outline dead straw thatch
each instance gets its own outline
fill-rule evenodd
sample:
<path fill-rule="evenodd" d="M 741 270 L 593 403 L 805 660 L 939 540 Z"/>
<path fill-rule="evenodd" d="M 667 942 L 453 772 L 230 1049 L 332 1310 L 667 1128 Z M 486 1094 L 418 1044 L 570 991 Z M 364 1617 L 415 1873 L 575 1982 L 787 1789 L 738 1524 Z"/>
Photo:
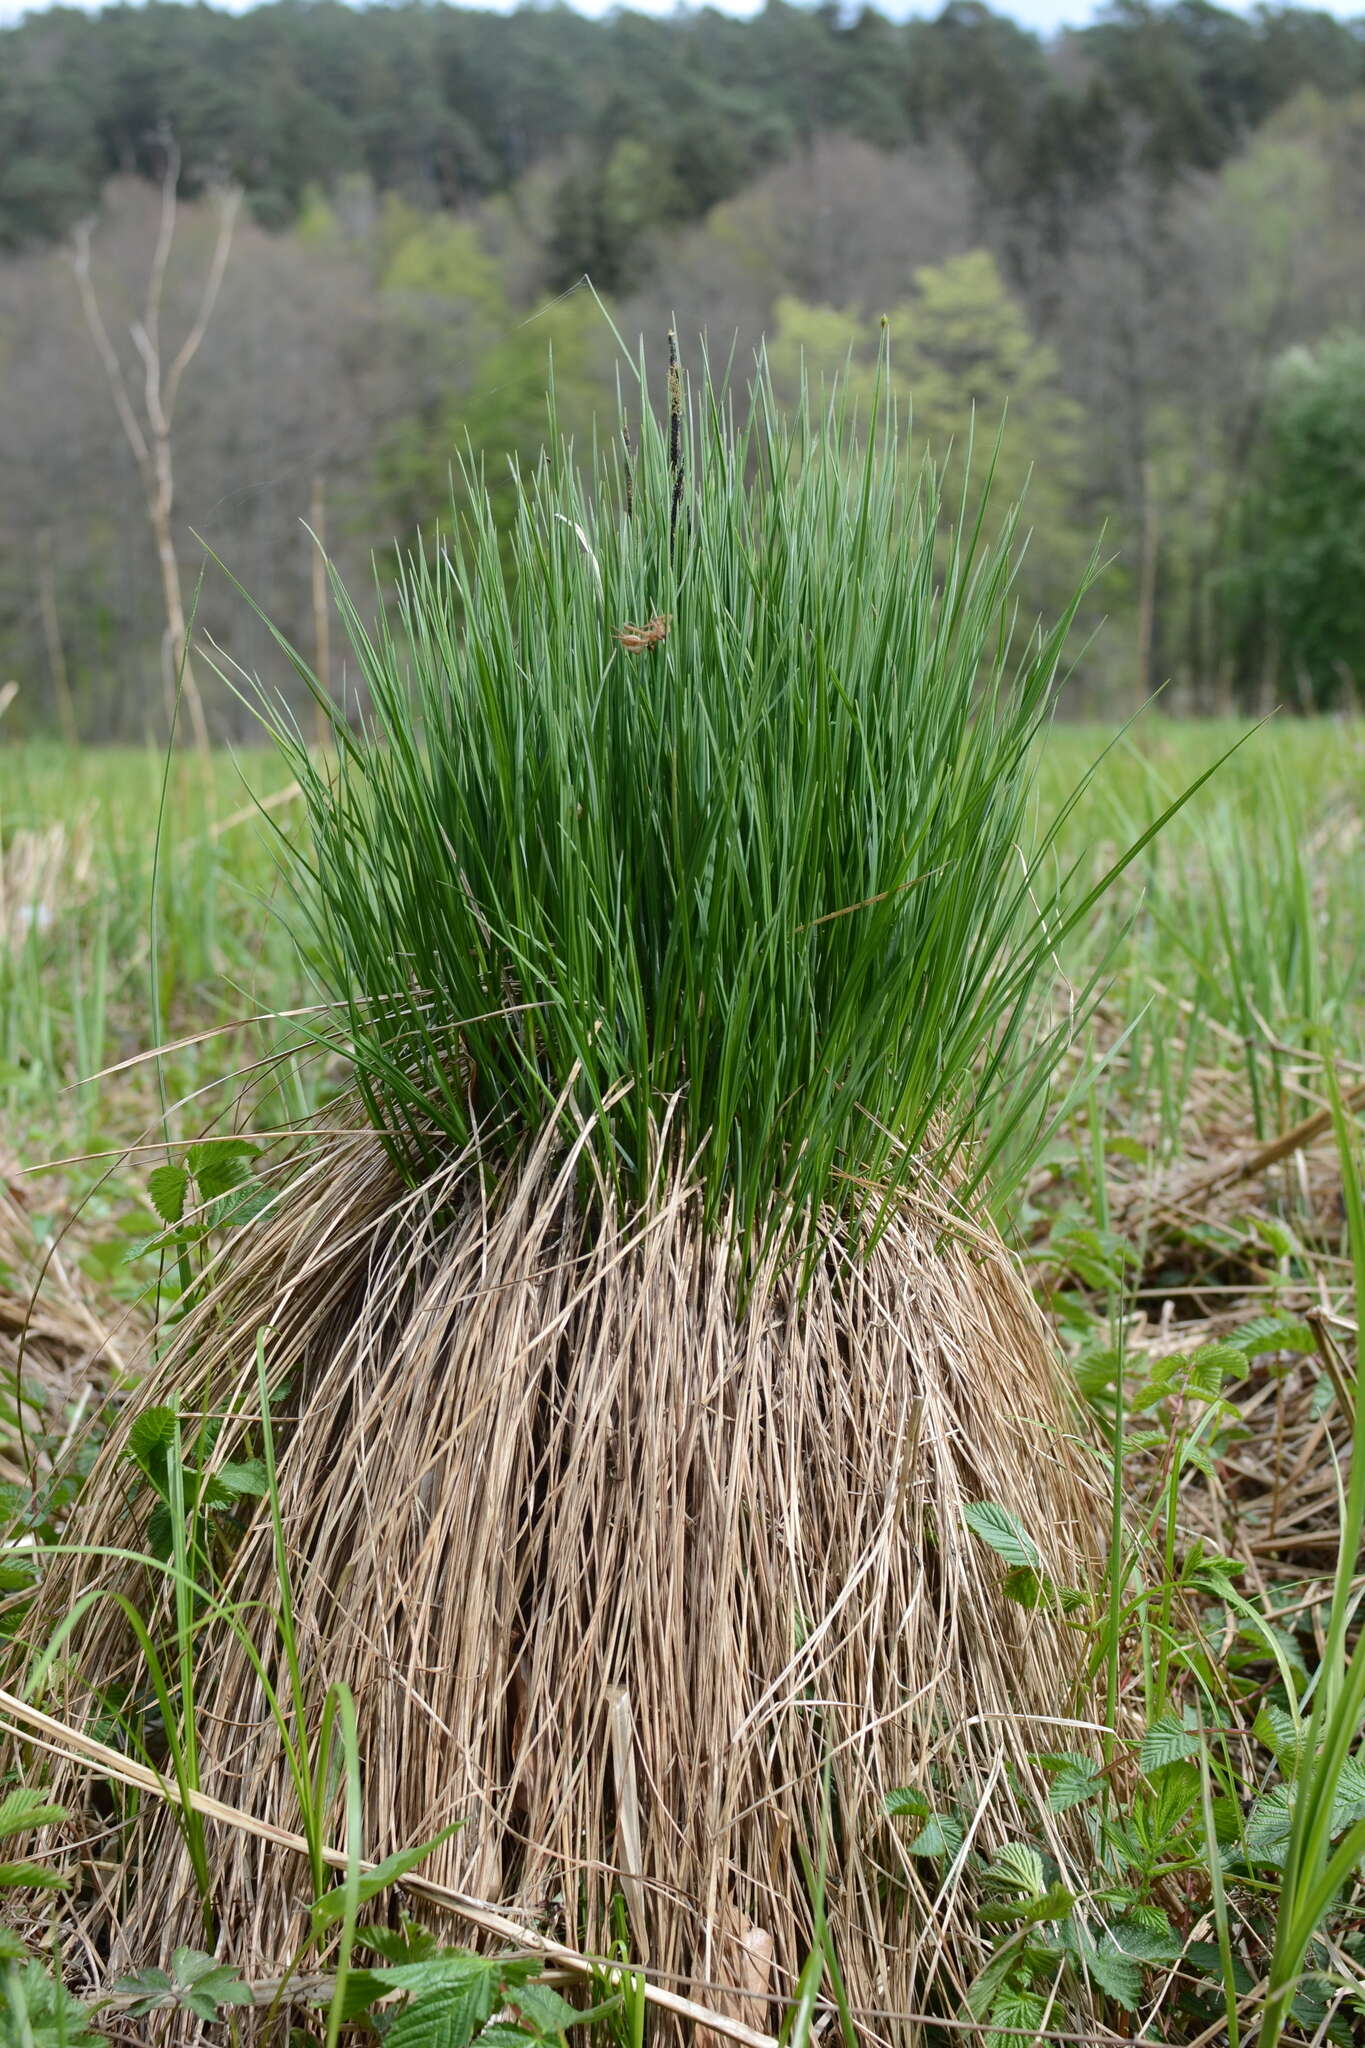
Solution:
<path fill-rule="evenodd" d="M 21 1197 L 8 1186 L 0 1166 L 0 1482 L 26 1486 L 49 1475 L 61 1456 L 61 1446 L 136 1344 L 126 1319 L 122 1330 L 105 1314 L 61 1245 L 45 1246 L 35 1240 Z"/>
<path fill-rule="evenodd" d="M 93 871 L 93 854 L 88 835 L 72 832 L 58 820 L 37 829 L 20 829 L 0 851 L 0 950 L 20 948 L 30 933 L 49 930 L 63 910 L 82 900 L 88 892 Z"/>
<path fill-rule="evenodd" d="M 362 1739 L 366 1856 L 380 1857 L 463 1821 L 422 1872 L 589 1951 L 610 1943 L 613 1897 L 625 1899 L 634 1956 L 659 1980 L 773 2028 L 812 1934 L 805 1855 L 829 1854 L 829 1917 L 852 2003 L 888 2016 L 961 1994 L 982 1940 L 956 1882 L 906 1851 L 910 1824 L 887 1819 L 886 1793 L 908 1784 L 967 1813 L 978 1847 L 1006 1834 L 1029 1751 L 1088 1741 L 1049 1719 L 1065 1712 L 1076 1659 L 1064 1624 L 1003 1597 L 1000 1562 L 964 1529 L 967 1502 L 998 1501 L 1033 1530 L 1048 1574 L 1073 1585 L 1091 1573 L 1103 1512 L 1039 1311 L 999 1240 L 903 1206 L 870 1251 L 832 1225 L 806 1276 L 771 1257 L 745 1276 L 700 1217 L 686 1178 L 661 1174 L 640 1215 L 582 1202 L 576 1161 L 544 1143 L 494 1199 L 465 1160 L 413 1191 L 402 1187 L 374 1138 L 357 1136 L 315 1155 L 287 1188 L 273 1217 L 245 1232 L 207 1307 L 152 1370 L 141 1397 L 234 1413 L 215 1454 L 236 1455 L 256 1425 L 256 1331 L 265 1327 L 278 1439 L 279 1491 L 311 1716 L 338 1679 L 354 1690 Z M 225 1627 L 200 1643 L 203 1791 L 288 1830 L 301 1815 L 252 1661 Z M 201 1907 L 172 1815 L 145 1806 L 116 1839 L 122 1885 L 91 1904 L 84 1936 L 114 1975 L 202 1938 Z M 225 1953 L 254 1972 L 278 1971 L 306 1933 L 307 1871 L 298 1858 L 231 1828 L 212 1835 L 214 1902 Z M 230 1582 L 269 1673 L 282 1684 L 272 1532 L 262 1514 L 235 1555 Z M 133 1646 L 105 1602 L 73 1646 L 67 1716 L 89 1712 L 88 1684 L 136 1680 Z M 137 1543 L 118 1434 L 87 1485 L 72 1534 L 88 1544 Z M 57 1566 L 43 1596 L 54 1619 L 98 1570 L 87 1560 Z M 54 1787 L 91 1829 L 81 1771 Z M 891 2017 L 868 2021 L 868 2038 L 911 2039 Z"/>

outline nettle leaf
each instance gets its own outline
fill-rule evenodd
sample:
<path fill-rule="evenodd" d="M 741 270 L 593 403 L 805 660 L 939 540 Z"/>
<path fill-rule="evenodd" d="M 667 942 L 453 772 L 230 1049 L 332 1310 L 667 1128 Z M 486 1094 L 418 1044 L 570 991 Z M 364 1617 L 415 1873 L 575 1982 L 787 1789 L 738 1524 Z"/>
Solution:
<path fill-rule="evenodd" d="M 49 1802 L 47 1795 L 39 1789 L 20 1786 L 13 1789 L 0 1801 L 0 1840 L 21 1832 L 59 1823 L 66 1818 L 66 1808 Z"/>
<path fill-rule="evenodd" d="M 207 1200 L 223 1194 L 241 1183 L 248 1171 L 246 1162 L 259 1157 L 260 1148 L 242 1137 L 202 1141 L 190 1149 L 186 1163 L 202 1196 Z"/>
<path fill-rule="evenodd" d="M 167 1163 L 157 1166 L 148 1174 L 147 1191 L 157 1213 L 166 1225 L 175 1226 L 182 1222 L 189 1188 L 189 1175 L 184 1167 Z"/>
<path fill-rule="evenodd" d="M 226 1463 L 211 1475 L 205 1498 L 208 1504 L 214 1506 L 226 1505 L 240 1497 L 262 1497 L 268 1492 L 268 1476 L 263 1462 L 253 1459 Z"/>
<path fill-rule="evenodd" d="M 1212 1942 L 1190 1942 L 1185 1949 L 1185 1956 L 1188 1963 L 1212 1980 L 1221 1982 L 1223 1971 L 1223 1960 L 1218 1946 Z M 1231 1958 L 1231 1976 L 1234 1990 L 1241 1997 L 1247 1996 L 1254 1988 L 1255 1980 L 1243 1961 L 1234 1953 Z"/>
<path fill-rule="evenodd" d="M 1064 1920 L 1072 1911 L 1076 1903 L 1075 1895 L 1060 1881 L 1054 1881 L 1041 1896 L 1034 1898 L 1017 1897 L 990 1902 L 977 1908 L 977 1918 L 984 1923 L 1012 1920 L 1027 1925 Z"/>
<path fill-rule="evenodd" d="M 533 2033 L 512 2023 L 499 2021 L 486 2026 L 477 2038 L 478 2048 L 527 2048 L 527 2044 L 537 2042 L 540 2037 Z"/>
<path fill-rule="evenodd" d="M 1093 1401 L 1117 1383 L 1123 1364 L 1122 1354 L 1115 1348 L 1107 1347 L 1099 1350 L 1085 1352 L 1076 1360 L 1073 1371 L 1077 1387 L 1084 1397 Z"/>
<path fill-rule="evenodd" d="M 224 1195 L 216 1204 L 212 1214 L 213 1225 L 222 1228 L 240 1228 L 272 1210 L 277 1200 L 277 1193 L 254 1180 L 247 1180 L 241 1187 Z"/>
<path fill-rule="evenodd" d="M 1124 1456 L 1164 1451 L 1170 1440 L 1170 1432 L 1164 1429 L 1145 1429 L 1126 1432 L 1123 1441 Z"/>
<path fill-rule="evenodd" d="M 1016 1516 L 994 1502 L 969 1503 L 962 1511 L 963 1518 L 970 1530 L 1009 1565 L 1042 1574 L 1042 1560 L 1038 1549 Z"/>
<path fill-rule="evenodd" d="M 989 2023 L 992 2030 L 984 2038 L 983 2048 L 1029 2048 L 1035 2043 L 1046 2014 L 1046 2001 L 1041 1994 L 1026 1988 L 1009 1986 L 1000 1991 L 990 2006 Z"/>
<path fill-rule="evenodd" d="M 1284 1351 L 1307 1355 L 1313 1354 L 1316 1348 L 1311 1327 L 1298 1318 L 1286 1315 L 1266 1314 L 1250 1319 L 1226 1340 L 1250 1359 L 1272 1351 Z"/>
<path fill-rule="evenodd" d="M 1150 1724 L 1141 1744 L 1139 1760 L 1142 1771 L 1149 1776 L 1175 1762 L 1198 1755 L 1203 1740 L 1191 1719 L 1179 1717 L 1169 1710 Z"/>
<path fill-rule="evenodd" d="M 1183 1952 L 1183 1942 L 1171 1927 L 1166 1915 L 1157 1907 L 1135 1906 L 1129 1914 L 1109 1925 L 1108 1934 L 1117 1952 L 1141 1963 L 1154 1965 L 1175 1962 Z"/>
<path fill-rule="evenodd" d="M 1214 1476 L 1213 1462 L 1207 1447 L 1201 1442 L 1187 1441 L 1182 1445 L 1179 1462 L 1181 1469 L 1191 1467 L 1198 1471 L 1202 1476 L 1211 1481 Z"/>

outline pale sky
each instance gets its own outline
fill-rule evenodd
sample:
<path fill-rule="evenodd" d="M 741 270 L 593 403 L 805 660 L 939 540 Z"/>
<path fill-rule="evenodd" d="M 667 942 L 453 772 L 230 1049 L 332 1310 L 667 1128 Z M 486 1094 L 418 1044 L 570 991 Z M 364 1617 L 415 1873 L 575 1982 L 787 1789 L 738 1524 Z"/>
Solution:
<path fill-rule="evenodd" d="M 995 11 L 1009 16 L 1037 31 L 1049 31 L 1063 24 L 1082 25 L 1100 11 L 1100 0 L 988 0 Z M 934 14 L 941 10 L 934 0 L 882 0 L 878 10 L 895 19 L 918 14 Z M 1345 19 L 1365 15 L 1365 0 L 1315 0 L 1314 11 L 1328 12 Z M 43 11 L 41 5 L 26 4 L 26 0 L 0 0 L 0 22 L 12 21 L 29 12 Z M 666 15 L 674 10 L 674 0 L 631 0 L 632 11 Z M 729 14 L 755 13 L 762 0 L 710 0 Z M 580 12 L 591 15 L 606 13 L 617 0 L 572 0 Z M 243 12 L 250 0 L 211 0 L 224 11 Z M 477 0 L 477 4 L 498 11 L 508 11 L 516 0 Z M 1231 11 L 1249 11 L 1232 0 Z"/>
<path fill-rule="evenodd" d="M 1063 25 L 1082 25 L 1100 11 L 1101 0 L 987 0 L 996 12 L 1007 14 L 1031 29 L 1046 32 Z M 897 19 L 919 14 L 932 15 L 940 11 L 941 0 L 874 0 L 882 13 Z M 1312 10 L 1330 13 L 1344 19 L 1365 16 L 1365 0 L 1313 0 Z M 0 0 L 0 22 L 11 22 L 26 13 L 43 11 L 42 4 L 33 5 L 31 0 Z M 675 0 L 631 0 L 632 11 L 666 15 L 674 10 Z M 757 12 L 762 0 L 710 0 L 723 11 L 739 15 Z M 608 12 L 618 0 L 572 0 L 579 11 L 592 16 Z M 244 12 L 252 0 L 211 0 L 221 11 Z M 517 0 L 475 0 L 475 4 L 497 11 L 509 11 Z M 1232 11 L 1250 11 L 1240 0 L 1221 0 Z"/>

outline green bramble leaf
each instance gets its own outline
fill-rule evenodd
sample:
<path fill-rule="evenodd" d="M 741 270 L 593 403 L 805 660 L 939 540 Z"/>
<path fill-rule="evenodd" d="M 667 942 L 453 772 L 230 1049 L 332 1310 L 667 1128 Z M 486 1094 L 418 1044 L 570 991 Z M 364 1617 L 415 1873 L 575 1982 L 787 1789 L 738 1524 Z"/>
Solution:
<path fill-rule="evenodd" d="M 580 2015 L 578 2010 L 549 1985 L 532 1980 L 513 1989 L 508 1995 L 508 2001 L 540 2035 L 553 2037 L 561 2034 L 578 2022 Z"/>
<path fill-rule="evenodd" d="M 1151 1723 L 1141 1742 L 1139 1758 L 1141 1770 L 1149 1777 L 1170 1764 L 1197 1755 L 1201 1746 L 1201 1737 L 1196 1726 L 1168 1711 Z"/>
<path fill-rule="evenodd" d="M 1061 1759 L 1052 1779 L 1048 1795 L 1048 1805 L 1051 1811 L 1060 1813 L 1094 1798 L 1103 1792 L 1105 1781 L 1090 1761 L 1081 1756 L 1069 1754 Z"/>
<path fill-rule="evenodd" d="M 0 1841 L 18 1833 L 59 1823 L 66 1818 L 66 1809 L 49 1801 L 45 1793 L 38 1789 L 19 1786 L 13 1789 L 0 1800 Z"/>
<path fill-rule="evenodd" d="M 172 1408 L 155 1406 L 144 1410 L 137 1416 L 130 1430 L 125 1454 L 135 1462 L 158 1490 L 164 1493 L 166 1489 L 168 1456 L 176 1434 L 178 1418 Z"/>
<path fill-rule="evenodd" d="M 184 1214 L 189 1185 L 189 1176 L 184 1167 L 171 1164 L 164 1164 L 152 1169 L 147 1180 L 147 1191 L 157 1213 L 166 1225 L 175 1226 L 181 1222 Z"/>
<path fill-rule="evenodd" d="M 365 1904 L 404 1876 L 463 1825 L 458 1819 L 428 1841 L 391 1855 L 372 1870 L 361 1873 L 352 1897 L 360 1904 Z M 311 1921 L 315 1938 L 344 1915 L 348 1906 L 348 1889 L 342 1884 L 322 1895 L 311 1908 Z M 441 1958 L 434 1967 L 449 1961 L 455 1974 L 466 1961 L 479 1961 L 458 1955 L 452 1958 Z M 410 1967 L 426 1969 L 428 1961 L 424 1959 Z M 387 1976 L 393 1982 L 392 1971 Z M 416 1988 L 410 1984 L 404 1988 Z"/>
<path fill-rule="evenodd" d="M 68 1888 L 73 1882 L 72 1873 L 28 1859 L 12 1862 L 0 1862 L 0 1890 L 23 1888 L 58 1890 Z"/>
<path fill-rule="evenodd" d="M 988 1880 L 1024 1898 L 1032 1900 L 1042 1899 L 1049 1889 L 1041 1856 L 1030 1844 L 1010 1841 L 1002 1846 L 985 1875 Z"/>
<path fill-rule="evenodd" d="M 1043 1569 L 1040 1553 L 1021 1523 L 1011 1512 L 995 1503 L 981 1502 L 969 1504 L 962 1509 L 963 1519 L 970 1530 L 1009 1565 L 1041 1574 Z"/>
<path fill-rule="evenodd" d="M 439 1987 L 412 1998 L 396 2015 L 384 2037 L 391 2048 L 465 2048 L 491 2017 L 498 1988 L 494 1963 L 468 1957 L 458 1959 L 464 1967 Z"/>
<path fill-rule="evenodd" d="M 1105 1994 L 1130 2011 L 1138 2009 L 1142 1995 L 1142 1972 L 1140 1964 L 1129 1956 L 1119 1953 L 1108 1936 L 1093 1946 L 1087 1943 L 1081 1947 L 1080 1954 L 1087 1973 Z"/>

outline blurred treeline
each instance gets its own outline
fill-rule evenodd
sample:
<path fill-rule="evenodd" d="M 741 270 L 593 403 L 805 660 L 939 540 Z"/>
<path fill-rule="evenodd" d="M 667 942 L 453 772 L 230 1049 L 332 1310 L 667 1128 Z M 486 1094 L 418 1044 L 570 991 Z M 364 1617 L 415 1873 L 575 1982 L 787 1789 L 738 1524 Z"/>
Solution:
<path fill-rule="evenodd" d="M 330 0 L 281 0 L 236 17 L 178 4 L 45 13 L 0 34 L 0 676 L 21 684 L 8 720 L 74 726 L 86 737 L 138 736 L 161 719 L 162 576 L 138 474 L 78 299 L 69 252 L 88 222 L 93 283 L 134 398 L 143 366 L 131 339 L 154 254 L 168 146 L 179 152 L 183 202 L 166 272 L 163 324 L 169 352 L 192 323 L 215 240 L 215 193 L 230 184 L 246 195 L 221 290 L 175 417 L 173 531 L 190 598 L 206 543 L 310 657 L 319 632 L 309 519 L 353 582 L 371 556 L 449 512 L 451 456 L 468 441 L 495 486 L 541 444 L 551 350 L 561 428 L 616 427 L 620 355 L 591 283 L 630 342 L 643 334 L 655 362 L 674 312 L 687 349 L 746 364 L 762 339 L 785 393 L 845 363 L 870 390 L 883 316 L 920 441 L 955 461 L 975 496 L 1006 408 L 1001 495 L 1030 480 L 1021 615 L 1062 602 L 1103 530 L 1103 566 L 1083 619 L 1107 625 L 1083 650 L 1069 691 L 1078 711 L 1126 710 L 1160 682 L 1188 709 L 1352 705 L 1365 689 L 1365 28 L 1282 7 L 1241 17 L 1193 0 L 1160 9 L 1123 0 L 1087 29 L 1044 42 L 968 0 L 908 25 L 844 8 L 772 5 L 748 22 L 711 12 L 589 21 L 560 6 L 499 16 L 440 6 L 345 7 Z M 264 633 L 216 568 L 200 593 L 197 629 L 248 669 L 272 659 Z M 244 731 L 247 714 L 211 676 L 204 691 L 219 732 Z M 334 644 L 328 681 L 347 682 Z"/>

